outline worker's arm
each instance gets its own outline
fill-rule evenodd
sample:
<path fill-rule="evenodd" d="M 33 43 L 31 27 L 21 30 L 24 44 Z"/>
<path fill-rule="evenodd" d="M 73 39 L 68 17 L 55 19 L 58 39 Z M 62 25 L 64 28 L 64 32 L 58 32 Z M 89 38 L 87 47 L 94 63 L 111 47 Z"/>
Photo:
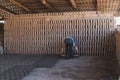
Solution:
<path fill-rule="evenodd" d="M 77 53 L 78 53 L 78 49 L 76 45 L 74 43 L 73 46 Z"/>
<path fill-rule="evenodd" d="M 76 45 L 75 48 L 75 49 L 78 54 L 78 49 Z"/>

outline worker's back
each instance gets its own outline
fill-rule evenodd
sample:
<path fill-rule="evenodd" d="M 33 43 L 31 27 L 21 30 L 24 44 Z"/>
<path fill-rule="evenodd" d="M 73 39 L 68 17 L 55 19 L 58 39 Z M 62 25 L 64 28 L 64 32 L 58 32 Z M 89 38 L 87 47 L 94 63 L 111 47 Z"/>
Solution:
<path fill-rule="evenodd" d="M 66 37 L 64 40 L 65 46 L 73 46 L 74 42 L 75 43 L 72 37 Z"/>

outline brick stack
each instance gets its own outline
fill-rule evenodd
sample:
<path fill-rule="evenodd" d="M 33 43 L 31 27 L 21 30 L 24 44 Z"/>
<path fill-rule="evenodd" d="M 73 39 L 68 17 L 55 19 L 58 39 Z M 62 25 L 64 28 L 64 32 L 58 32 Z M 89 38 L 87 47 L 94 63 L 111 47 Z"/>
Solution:
<path fill-rule="evenodd" d="M 5 21 L 5 28 L 4 41 L 5 51 L 9 54 L 13 53 L 20 54 L 60 54 L 61 52 L 61 47 L 63 44 L 64 37 L 68 35 L 72 36 L 75 40 L 77 44 L 79 51 L 80 55 L 93 56 L 97 56 L 101 55 L 106 56 L 110 55 L 110 56 L 114 55 L 115 48 L 113 47 L 115 46 L 114 39 L 114 21 L 111 15 L 108 15 L 106 18 L 105 15 L 99 15 L 94 12 L 78 12 L 74 13 L 70 12 L 72 13 L 59 13 L 61 14 L 56 13 L 44 14 L 18 15 Z M 92 14 L 94 15 L 89 15 Z"/>

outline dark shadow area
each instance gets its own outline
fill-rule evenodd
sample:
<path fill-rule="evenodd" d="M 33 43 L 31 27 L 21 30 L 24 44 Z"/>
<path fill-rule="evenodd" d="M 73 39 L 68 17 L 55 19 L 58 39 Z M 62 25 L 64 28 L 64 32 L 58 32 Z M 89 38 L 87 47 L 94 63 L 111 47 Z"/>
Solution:
<path fill-rule="evenodd" d="M 4 55 L 0 55 L 0 80 L 19 80 L 21 79 L 29 73 L 34 69 L 39 67 L 40 68 L 49 68 L 53 67 L 59 60 L 61 58 L 57 55 L 29 55 L 23 54 L 25 55 L 10 54 L 6 54 Z"/>
<path fill-rule="evenodd" d="M 1 46 L 4 46 L 4 23 L 0 23 L 0 42 L 2 43 Z"/>

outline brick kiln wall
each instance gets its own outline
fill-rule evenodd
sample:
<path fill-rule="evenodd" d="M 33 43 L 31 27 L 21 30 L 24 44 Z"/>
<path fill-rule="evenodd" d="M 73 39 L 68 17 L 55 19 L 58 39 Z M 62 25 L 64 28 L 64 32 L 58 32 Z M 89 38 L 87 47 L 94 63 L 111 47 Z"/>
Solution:
<path fill-rule="evenodd" d="M 83 55 L 93 55 L 97 56 L 101 55 L 106 56 L 110 55 L 111 56 L 115 54 L 115 50 L 114 27 L 114 21 L 111 15 L 107 15 L 103 14 L 104 15 L 97 14 L 94 12 L 77 12 L 71 13 L 73 12 L 69 12 L 65 13 L 58 13 L 40 14 L 18 15 L 12 18 L 5 20 L 5 24 L 4 41 L 4 48 L 7 53 L 10 54 L 14 53 L 19 54 L 60 54 L 61 50 L 61 45 L 62 47 L 64 37 L 68 35 L 72 35 L 75 40 L 77 44 L 79 51 L 80 54 Z"/>

